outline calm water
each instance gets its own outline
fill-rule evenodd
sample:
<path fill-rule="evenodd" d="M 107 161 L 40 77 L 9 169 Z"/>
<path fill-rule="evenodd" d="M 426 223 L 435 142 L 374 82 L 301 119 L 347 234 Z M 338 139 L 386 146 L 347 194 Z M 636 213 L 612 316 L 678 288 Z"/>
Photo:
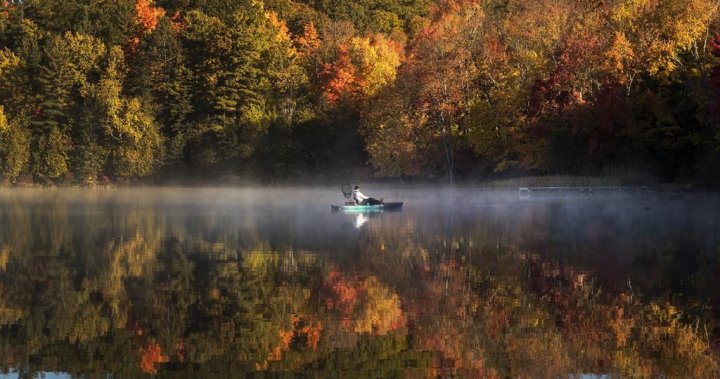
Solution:
<path fill-rule="evenodd" d="M 342 201 L 338 190 L 313 189 L 47 190 L 0 190 L 0 377 L 34 377 L 46 374 L 61 377 L 240 377 L 563 378 L 588 377 L 717 377 L 720 373 L 720 200 L 719 196 L 662 194 L 518 197 L 516 192 L 486 192 L 471 189 L 426 191 L 404 188 L 364 188 L 371 195 L 406 202 L 402 212 L 363 214 L 330 213 L 330 204 Z"/>

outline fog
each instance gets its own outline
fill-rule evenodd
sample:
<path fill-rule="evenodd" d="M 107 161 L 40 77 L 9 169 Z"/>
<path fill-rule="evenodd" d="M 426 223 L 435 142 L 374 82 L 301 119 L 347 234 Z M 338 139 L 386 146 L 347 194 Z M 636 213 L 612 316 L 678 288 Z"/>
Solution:
<path fill-rule="evenodd" d="M 0 242 L 22 227 L 22 232 L 38 236 L 45 234 L 43 223 L 52 221 L 65 222 L 90 234 L 96 233 L 95 226 L 102 226 L 108 235 L 128 232 L 117 225 L 130 217 L 142 216 L 153 220 L 153 225 L 167 237 L 190 233 L 196 238 L 225 241 L 241 245 L 250 238 L 255 241 L 267 241 L 280 248 L 332 251 L 339 246 L 351 251 L 361 238 L 384 232 L 421 240 L 425 238 L 468 238 L 472 245 L 485 248 L 502 244 L 524 249 L 572 264 L 590 266 L 627 267 L 639 256 L 675 246 L 693 258 L 698 254 L 714 255 L 720 243 L 720 198 L 713 194 L 656 193 L 648 191 L 619 194 L 534 194 L 526 197 L 514 190 L 490 191 L 479 188 L 425 188 L 368 184 L 361 189 L 368 195 L 390 201 L 404 201 L 403 211 L 365 214 L 351 214 L 330 211 L 330 204 L 341 204 L 345 201 L 339 188 L 321 187 L 215 188 L 0 189 Z M 26 220 L 29 215 L 34 221 L 29 224 L 17 221 Z"/>
<path fill-rule="evenodd" d="M 472 255 L 490 251 L 531 254 L 575 271 L 587 272 L 608 288 L 621 288 L 629 281 L 642 282 L 644 274 L 659 270 L 655 275 L 668 276 L 674 284 L 684 276 L 691 276 L 705 264 L 714 263 L 720 247 L 720 198 L 713 194 L 658 193 L 646 191 L 621 194 L 535 194 L 525 196 L 517 191 L 490 191 L 479 188 L 430 188 L 372 185 L 364 185 L 362 189 L 369 196 L 404 202 L 400 212 L 355 213 L 331 212 L 330 204 L 343 204 L 344 199 L 339 188 L 320 187 L 216 188 L 4 189 L 0 191 L 0 244 L 18 245 L 14 254 L 39 247 L 37 241 L 47 241 L 40 248 L 65 244 L 86 246 L 85 238 L 96 242 L 134 239 L 139 234 L 157 233 L 163 240 L 179 240 L 194 246 L 201 244 L 222 244 L 224 249 L 239 254 L 263 244 L 276 251 L 313 251 L 335 259 L 356 260 L 363 245 L 372 240 L 382 240 L 388 250 L 430 249 L 430 255 L 441 256 L 458 253 Z M 662 292 L 664 283 L 647 281 L 647 292 Z M 30 241 L 19 245 L 17 240 Z"/>
<path fill-rule="evenodd" d="M 406 354 L 416 354 L 420 366 L 434 370 L 449 355 L 458 367 L 494 367 L 505 376 L 524 371 L 527 377 L 568 377 L 572 372 L 620 372 L 624 361 L 615 359 L 623 348 L 644 355 L 657 372 L 690 372 L 703 367 L 714 373 L 715 352 L 707 341 L 720 339 L 719 296 L 716 280 L 720 267 L 720 198 L 714 194 L 664 193 L 648 191 L 617 193 L 521 193 L 517 190 L 491 191 L 480 188 L 430 188 L 366 184 L 361 187 L 365 195 L 405 203 L 401 211 L 360 213 L 332 212 L 330 206 L 345 201 L 339 188 L 317 187 L 215 188 L 0 189 L 0 347 L 0 372 L 108 372 L 130 377 L 162 370 L 171 377 L 181 373 L 200 378 L 193 370 L 213 370 L 214 365 L 235 365 L 237 372 L 256 373 L 259 369 L 286 370 L 280 362 L 286 354 L 291 363 L 301 353 L 319 366 L 288 366 L 299 372 L 318 371 L 342 363 L 341 356 L 369 356 L 365 364 L 348 363 L 357 370 L 369 369 L 393 356 L 406 371 Z M 606 318 L 610 315 L 628 323 L 630 343 L 615 345 L 616 331 Z M 683 351 L 687 338 L 697 341 L 695 354 L 704 359 L 667 361 L 664 357 Z M 692 328 L 664 329 L 669 319 Z M 287 329 L 293 338 L 277 345 Z M 652 330 L 663 331 L 661 347 Z M 99 353 L 110 349 L 124 352 L 118 355 Z M 118 366 L 117 355 L 131 364 Z M 514 347 L 531 345 L 527 352 Z"/>

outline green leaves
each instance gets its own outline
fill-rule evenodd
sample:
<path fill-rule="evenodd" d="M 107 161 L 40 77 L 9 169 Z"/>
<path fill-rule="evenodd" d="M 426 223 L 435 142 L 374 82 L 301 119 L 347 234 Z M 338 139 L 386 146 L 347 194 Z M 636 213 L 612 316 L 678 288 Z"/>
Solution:
<path fill-rule="evenodd" d="M 30 156 L 30 134 L 26 123 L 9 120 L 5 114 L 2 106 L 0 106 L 0 176 L 6 180 L 12 182 L 26 169 Z"/>

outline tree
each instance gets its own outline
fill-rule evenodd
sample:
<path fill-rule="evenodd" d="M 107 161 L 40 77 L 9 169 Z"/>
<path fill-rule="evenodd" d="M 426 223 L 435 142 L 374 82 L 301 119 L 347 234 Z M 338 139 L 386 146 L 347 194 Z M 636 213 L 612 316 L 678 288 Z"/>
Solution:
<path fill-rule="evenodd" d="M 102 125 L 104 145 L 108 149 L 109 159 L 113 175 L 124 178 L 139 177 L 149 175 L 160 161 L 162 141 L 162 137 L 151 113 L 144 109 L 140 100 L 136 98 L 124 99 L 121 93 L 123 54 L 119 47 L 115 47 L 109 52 L 107 67 L 94 92 L 94 101 L 99 113 L 98 122 Z"/>
<path fill-rule="evenodd" d="M 370 98 L 374 96 L 386 86 L 392 85 L 396 78 L 397 70 L 401 63 L 402 57 L 401 55 L 403 47 L 398 43 L 387 38 L 379 34 L 363 38 L 355 37 L 349 41 L 350 53 L 357 69 L 357 83 L 358 91 L 362 94 L 364 98 Z"/>
<path fill-rule="evenodd" d="M 410 176 L 418 176 L 425 174 L 427 159 L 424 147 L 425 136 L 417 120 L 413 118 L 407 90 L 402 87 L 403 83 L 396 83 L 393 87 L 388 87 L 379 93 L 376 98 L 371 100 L 363 114 L 363 121 L 362 132 L 365 138 L 367 150 L 370 156 L 371 162 L 378 175 L 391 177 Z"/>
<path fill-rule="evenodd" d="M 615 34 L 610 36 L 610 45 L 606 54 L 608 70 L 625 86 L 629 95 L 639 75 L 644 74 L 654 76 L 660 73 L 666 75 L 681 65 L 680 54 L 684 51 L 697 46 L 698 42 L 707 36 L 711 21 L 718 15 L 718 5 L 715 1 L 703 0 L 650 2 L 639 0 L 624 0 L 613 3 L 609 11 L 610 28 Z"/>
<path fill-rule="evenodd" d="M 428 153 L 429 160 L 424 163 L 429 166 L 425 171 L 438 173 L 438 168 L 443 166 L 446 179 L 452 182 L 455 178 L 455 162 L 458 139 L 466 137 L 467 133 L 463 120 L 469 109 L 473 91 L 471 87 L 476 75 L 477 69 L 473 56 L 477 37 L 477 28 L 471 28 L 469 34 L 464 34 L 464 22 L 481 23 L 483 13 L 478 4 L 472 2 L 465 8 L 450 6 L 448 11 L 439 15 L 434 23 L 418 33 L 418 37 L 413 43 L 408 54 L 408 59 L 404 62 L 397 80 L 406 83 L 395 88 L 406 88 L 405 96 L 410 97 L 410 104 L 408 118 L 418 124 L 417 128 L 423 132 L 413 134 L 417 138 L 423 138 L 415 143 Z M 368 123 L 367 133 L 372 135 L 374 127 Z"/>
<path fill-rule="evenodd" d="M 22 173 L 26 173 L 27 171 L 30 154 L 30 134 L 26 123 L 9 121 L 3 111 L 3 107 L 0 105 L 0 175 L 6 180 L 12 182 Z"/>
<path fill-rule="evenodd" d="M 323 84 L 321 88 L 326 100 L 330 103 L 337 103 L 342 99 L 348 97 L 352 97 L 356 90 L 356 68 L 351 60 L 348 48 L 342 44 L 339 48 L 339 54 L 338 58 L 335 62 L 325 64 L 320 75 Z"/>
<path fill-rule="evenodd" d="M 33 172 L 40 178 L 46 180 L 57 180 L 71 172 L 70 159 L 73 148 L 73 135 L 82 129 L 83 125 L 77 125 L 73 112 L 82 107 L 83 101 L 89 94 L 92 86 L 88 79 L 98 74 L 100 58 L 105 54 L 106 48 L 104 44 L 95 38 L 80 34 L 66 33 L 63 37 L 53 36 L 45 50 L 45 61 L 37 78 L 37 84 L 43 89 L 38 99 L 39 109 L 33 118 L 34 130 L 34 141 L 32 162 Z"/>
<path fill-rule="evenodd" d="M 198 157 L 200 162 L 229 164 L 238 159 L 247 158 L 253 153 L 256 139 L 266 131 L 270 121 L 274 119 L 273 105 L 270 101 L 271 83 L 266 59 L 277 37 L 277 31 L 273 30 L 261 6 L 256 4 L 243 11 L 236 13 L 225 23 L 219 19 L 207 16 L 199 12 L 190 12 L 185 16 L 186 26 L 183 33 L 188 49 L 190 67 L 197 82 L 197 109 L 207 116 L 199 123 L 195 137 L 196 150 L 202 157 Z"/>

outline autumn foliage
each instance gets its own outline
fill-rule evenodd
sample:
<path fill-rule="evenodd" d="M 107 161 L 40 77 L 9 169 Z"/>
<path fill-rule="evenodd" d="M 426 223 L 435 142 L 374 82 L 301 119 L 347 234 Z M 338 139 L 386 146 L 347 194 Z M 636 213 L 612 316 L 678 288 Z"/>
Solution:
<path fill-rule="evenodd" d="M 141 351 L 140 367 L 142 371 L 149 374 L 153 374 L 157 373 L 157 366 L 159 363 L 168 362 L 168 357 L 162 354 L 161 348 L 159 344 L 155 342 L 149 342 Z"/>
<path fill-rule="evenodd" d="M 153 5 L 153 0 L 137 0 L 136 2 L 135 9 L 137 20 L 144 33 L 152 32 L 157 26 L 158 20 L 165 15 L 165 9 Z"/>
<path fill-rule="evenodd" d="M 311 166 L 322 172 L 362 169 L 380 176 L 429 178 L 443 180 L 512 173 L 597 175 L 615 171 L 645 172 L 666 181 L 701 176 L 708 182 L 717 177 L 718 155 L 717 69 L 720 59 L 715 52 L 720 10 L 712 0 L 623 1 L 420 0 L 373 2 L 272 1 L 175 2 L 155 0 L 122 0 L 116 9 L 105 3 L 90 5 L 73 0 L 66 7 L 55 1 L 38 4 L 4 0 L 0 4 L 0 67 L 11 67 L 0 71 L 1 102 L 9 124 L 43 123 L 42 130 L 16 126 L 0 148 L 4 180 L 98 183 L 103 176 L 113 180 L 137 179 L 182 168 L 183 172 L 224 174 L 287 178 Z M 89 114 L 74 111 L 99 104 L 90 92 L 99 91 L 100 68 L 117 67 L 117 93 L 140 101 L 127 103 L 151 117 L 143 119 L 156 127 L 160 141 L 152 155 L 132 147 L 118 150 L 117 139 L 86 134 L 98 124 Z M 147 170 L 117 172 L 107 159 L 141 163 Z M 98 42 L 108 55 L 77 60 L 74 52 L 94 49 Z M 108 57 L 118 46 L 125 53 L 122 63 Z M 79 42 L 57 42 L 74 34 Z"/>
<path fill-rule="evenodd" d="M 348 278 L 338 271 L 333 270 L 326 277 L 324 286 L 325 296 L 325 304 L 328 309 L 337 312 L 344 328 L 360 333 L 369 333 L 383 335 L 406 326 L 406 320 L 399 297 L 379 282 L 378 278 L 372 276 L 364 279 L 356 278 Z"/>
<path fill-rule="evenodd" d="M 336 103 L 341 100 L 344 96 L 352 96 L 357 90 L 357 70 L 350 58 L 348 47 L 344 45 L 340 45 L 338 57 L 333 63 L 326 63 L 323 67 L 321 74 L 321 79 L 323 83 L 321 88 L 324 95 L 328 102 L 332 103 Z"/>

